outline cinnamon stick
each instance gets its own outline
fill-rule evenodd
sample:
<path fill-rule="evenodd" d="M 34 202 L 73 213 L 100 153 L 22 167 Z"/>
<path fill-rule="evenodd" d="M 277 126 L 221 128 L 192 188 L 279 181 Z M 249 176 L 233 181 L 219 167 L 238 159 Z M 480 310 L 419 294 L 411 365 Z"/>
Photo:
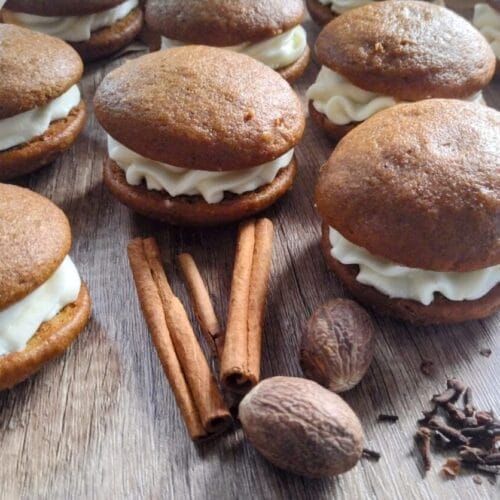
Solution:
<path fill-rule="evenodd" d="M 224 336 L 218 320 L 208 291 L 194 259 L 189 253 L 184 253 L 177 257 L 178 263 L 181 270 L 189 293 L 193 304 L 193 308 L 201 329 L 214 356 L 221 360 L 224 342 Z"/>
<path fill-rule="evenodd" d="M 129 259 L 140 302 L 152 339 L 192 440 L 200 440 L 227 429 L 232 420 L 195 335 L 184 308 L 172 291 L 162 266 L 160 254 L 156 241 L 152 238 L 144 240 L 138 239 L 130 241 L 128 247 Z"/>
<path fill-rule="evenodd" d="M 267 219 L 246 221 L 240 225 L 232 281 L 224 350 L 221 365 L 221 381 L 229 389 L 236 392 L 245 392 L 258 383 L 260 376 L 262 330 L 271 264 L 273 237 L 273 226 L 271 221 Z"/>

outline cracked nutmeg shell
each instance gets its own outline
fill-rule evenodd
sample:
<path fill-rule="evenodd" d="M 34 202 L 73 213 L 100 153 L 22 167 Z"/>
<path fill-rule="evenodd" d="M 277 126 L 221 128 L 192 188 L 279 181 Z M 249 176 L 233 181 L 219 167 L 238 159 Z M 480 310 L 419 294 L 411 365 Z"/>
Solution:
<path fill-rule="evenodd" d="M 300 378 L 279 376 L 265 379 L 252 389 L 241 402 L 239 408 L 239 416 L 245 434 L 251 443 L 263 456 L 277 467 L 302 476 L 317 478 L 341 474 L 353 468 L 361 457 L 363 446 L 363 432 L 359 419 L 350 407 L 336 394 L 329 391 L 311 380 Z"/>
<path fill-rule="evenodd" d="M 354 301 L 346 299 L 333 299 L 318 308 L 308 322 L 303 335 L 300 356 L 300 363 L 305 376 L 315 381 L 334 392 L 341 392 L 349 390 L 359 383 L 367 371 L 373 357 L 374 349 L 374 335 L 375 329 L 369 313 Z"/>

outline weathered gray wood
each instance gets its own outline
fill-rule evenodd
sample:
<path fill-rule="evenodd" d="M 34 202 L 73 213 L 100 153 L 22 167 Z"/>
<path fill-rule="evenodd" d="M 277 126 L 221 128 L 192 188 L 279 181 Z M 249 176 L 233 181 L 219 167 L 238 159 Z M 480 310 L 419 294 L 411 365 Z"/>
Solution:
<path fill-rule="evenodd" d="M 209 230 L 176 229 L 138 217 L 113 200 L 100 183 L 105 152 L 104 136 L 90 111 L 87 128 L 73 149 L 51 167 L 19 181 L 52 199 L 66 211 L 72 223 L 74 238 L 72 254 L 93 296 L 93 318 L 89 328 L 62 358 L 14 390 L 0 394 L 0 499 L 127 498 L 329 498 L 350 499 L 373 498 L 498 498 L 499 488 L 486 481 L 477 486 L 469 474 L 447 482 L 438 474 L 445 457 L 436 458 L 431 472 L 423 479 L 413 445 L 415 422 L 431 395 L 442 388 L 447 376 L 461 377 L 473 386 L 478 406 L 499 409 L 500 394 L 499 337 L 500 316 L 457 326 L 418 328 L 387 319 L 376 318 L 380 328 L 375 359 L 362 384 L 344 396 L 364 422 L 367 446 L 379 450 L 383 456 L 379 463 L 362 461 L 354 470 L 334 480 L 311 481 L 282 472 L 269 465 L 244 441 L 241 430 L 197 447 L 189 441 L 141 316 L 126 257 L 126 243 L 133 236 L 154 235 L 159 239 L 175 290 L 188 305 L 186 291 L 171 261 L 180 251 L 192 252 L 209 284 L 221 319 L 225 319 L 236 231 L 236 226 Z M 313 188 L 318 169 L 333 147 L 310 122 L 299 150 L 300 173 L 293 191 L 267 213 L 276 223 L 274 267 L 265 328 L 263 375 L 301 375 L 297 355 L 303 323 L 320 303 L 344 292 L 333 276 L 327 272 L 319 247 L 319 220 L 313 209 Z M 83 93 L 89 105 L 100 79 L 121 60 L 89 66 L 83 82 Z M 485 91 L 488 103 L 500 108 L 500 79 Z M 318 70 L 313 63 L 296 87 L 302 95 Z M 400 421 L 393 424 L 375 422 L 379 412 L 399 414 Z M 433 360 L 435 371 L 430 377 L 421 374 L 419 367 L 423 359 Z M 494 352 L 488 359 L 479 354 L 480 348 L 489 347 Z M 318 30 L 307 21 L 311 42 Z"/>

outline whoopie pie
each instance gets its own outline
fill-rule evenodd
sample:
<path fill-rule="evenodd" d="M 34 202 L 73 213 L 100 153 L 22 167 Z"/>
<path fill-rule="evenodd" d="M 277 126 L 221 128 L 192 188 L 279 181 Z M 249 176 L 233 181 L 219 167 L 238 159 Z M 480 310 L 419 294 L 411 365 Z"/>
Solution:
<path fill-rule="evenodd" d="M 293 149 L 302 137 L 305 125 L 304 113 L 298 97 L 285 80 L 270 68 L 246 55 L 218 48 L 191 45 L 153 53 L 129 61 L 106 76 L 97 91 L 94 101 L 96 116 L 108 135 L 108 159 L 105 166 L 104 181 L 112 193 L 122 202 L 139 213 L 174 224 L 211 225 L 237 220 L 255 213 L 271 205 L 291 187 L 297 167 Z"/>
<path fill-rule="evenodd" d="M 66 349 L 85 327 L 90 317 L 90 298 L 86 287 L 82 282 L 75 266 L 68 254 L 71 246 L 71 230 L 65 214 L 49 200 L 27 189 L 0 183 L 0 390 L 10 388 L 24 380 Z"/>
<path fill-rule="evenodd" d="M 306 33 L 301 24 L 305 15 L 303 0 L 189 0 L 148 0 L 146 4 L 146 22 L 149 28 L 162 35 L 162 48 L 170 48 L 190 44 L 199 44 L 220 47 L 247 54 L 274 69 L 290 82 L 300 77 L 307 66 L 310 56 Z"/>
<path fill-rule="evenodd" d="M 430 99 L 414 103 L 401 104 L 378 113 L 345 136 L 321 170 L 316 190 L 316 204 L 323 221 L 323 250 L 328 265 L 356 298 L 378 311 L 417 323 L 450 323 L 485 317 L 500 309 L 500 112 L 482 105 L 458 100 Z"/>
<path fill-rule="evenodd" d="M 4 22 L 20 25 L 30 29 L 60 38 L 70 43 L 80 54 L 85 61 L 91 61 L 113 54 L 129 44 L 140 33 L 143 23 L 143 12 L 139 5 L 139 0 L 8 0 L 3 11 Z"/>
<path fill-rule="evenodd" d="M 489 0 L 485 3 L 477 3 L 474 7 L 473 24 L 483 35 L 488 41 L 496 57 L 497 63 L 497 73 L 500 68 L 499 59 L 500 61 L 500 0 Z"/>
<path fill-rule="evenodd" d="M 322 66 L 316 81 L 307 91 L 310 115 L 318 125 L 324 129 L 331 138 L 338 139 L 357 125 L 379 111 L 405 101 L 416 101 L 428 98 L 451 98 L 482 101 L 481 91 L 489 82 L 495 73 L 495 56 L 486 40 L 469 22 L 446 8 L 425 2 L 409 0 L 376 2 L 350 11 L 336 18 L 323 29 L 316 42 L 315 49 L 316 58 Z"/>
<path fill-rule="evenodd" d="M 52 161 L 74 142 L 84 126 L 86 114 L 78 85 L 83 73 L 83 64 L 81 58 L 74 49 L 62 40 L 12 25 L 0 24 L 0 180 L 6 180 L 35 170 Z"/>

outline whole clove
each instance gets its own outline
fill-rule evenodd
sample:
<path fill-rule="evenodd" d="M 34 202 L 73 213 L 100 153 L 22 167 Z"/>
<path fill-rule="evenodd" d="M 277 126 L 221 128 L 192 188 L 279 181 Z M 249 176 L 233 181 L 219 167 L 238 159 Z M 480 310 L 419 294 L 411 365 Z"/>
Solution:
<path fill-rule="evenodd" d="M 445 404 L 445 408 L 452 420 L 458 424 L 462 426 L 467 417 L 466 416 L 464 412 L 458 408 L 452 403 L 449 402 Z"/>
<path fill-rule="evenodd" d="M 431 454 L 430 450 L 431 436 L 431 430 L 426 427 L 421 427 L 417 432 L 415 437 L 418 449 L 421 455 L 425 471 L 429 471 L 431 468 Z"/>
<path fill-rule="evenodd" d="M 456 429 L 446 424 L 445 420 L 443 418 L 436 415 L 429 420 L 427 425 L 431 428 L 439 431 L 452 441 L 458 443 L 464 444 L 468 444 L 469 440 L 463 433 Z"/>
<path fill-rule="evenodd" d="M 446 403 L 451 402 L 456 401 L 456 393 L 455 389 L 451 388 L 449 388 L 442 393 L 434 395 L 431 401 L 441 405 L 445 405 Z"/>
<path fill-rule="evenodd" d="M 482 425 L 492 423 L 494 422 L 493 416 L 490 412 L 482 411 L 478 411 L 475 415 L 478 425 Z"/>
<path fill-rule="evenodd" d="M 484 464 L 485 462 L 484 458 L 489 454 L 486 451 L 480 448 L 477 448 L 464 445 L 460 447 L 459 451 L 459 455 L 462 461 L 467 462 L 473 463 Z"/>
<path fill-rule="evenodd" d="M 461 394 L 468 389 L 465 384 L 461 381 L 455 378 L 452 378 L 447 380 L 447 387 L 451 389 L 453 389 L 460 394 Z"/>
<path fill-rule="evenodd" d="M 423 410 L 424 418 L 417 421 L 421 426 L 415 437 L 424 465 L 425 470 L 429 470 L 431 462 L 431 445 L 449 450 L 455 449 L 458 456 L 449 458 L 440 471 L 448 477 L 455 477 L 459 472 L 461 467 L 465 467 L 487 476 L 489 481 L 494 482 L 500 473 L 500 421 L 493 411 L 478 410 L 474 405 L 472 395 L 472 389 L 456 378 L 452 378 L 447 381 L 447 387 L 445 391 L 432 397 L 434 407 L 430 410 Z M 462 395 L 463 408 L 458 402 Z"/>
<path fill-rule="evenodd" d="M 484 463 L 487 465 L 500 465 L 500 453 L 494 453 L 487 455 L 484 459 Z"/>
<path fill-rule="evenodd" d="M 379 414 L 377 420 L 380 422 L 395 422 L 399 420 L 399 418 L 397 415 L 385 414 Z"/>
<path fill-rule="evenodd" d="M 475 409 L 473 405 L 472 398 L 472 389 L 469 387 L 466 388 L 463 398 L 464 404 L 464 412 L 466 416 L 470 417 L 474 415 Z"/>

